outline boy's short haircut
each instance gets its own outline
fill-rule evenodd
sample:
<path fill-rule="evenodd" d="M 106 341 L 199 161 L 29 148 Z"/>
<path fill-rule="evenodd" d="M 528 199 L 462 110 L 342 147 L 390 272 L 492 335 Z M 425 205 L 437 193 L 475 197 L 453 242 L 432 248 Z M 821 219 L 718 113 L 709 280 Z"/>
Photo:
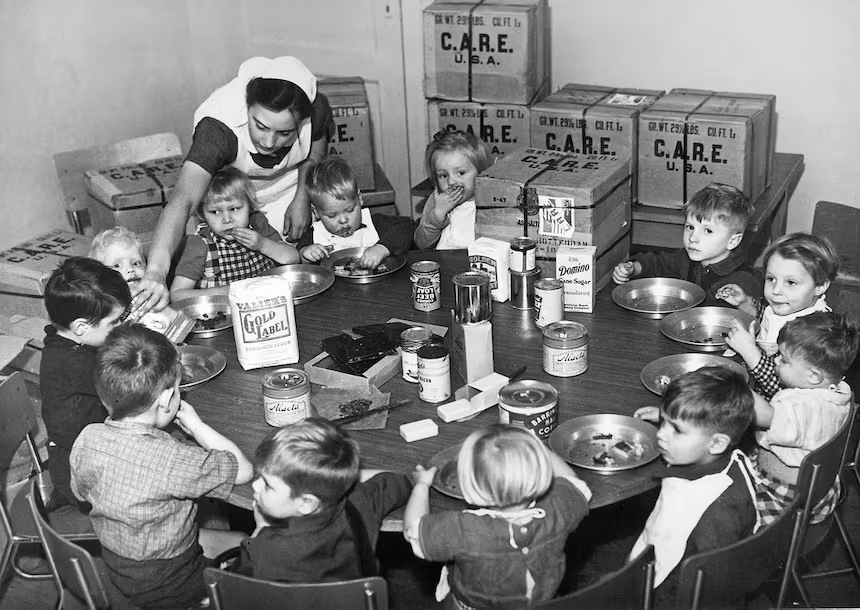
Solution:
<path fill-rule="evenodd" d="M 753 207 L 744 193 L 735 187 L 719 183 L 711 183 L 694 194 L 690 200 L 686 202 L 683 208 L 685 216 L 691 216 L 699 221 L 710 220 L 724 224 L 734 233 L 744 233 L 749 219 L 753 211 Z"/>
<path fill-rule="evenodd" d="M 769 259 L 775 254 L 787 260 L 794 260 L 800 263 L 812 277 L 816 286 L 820 286 L 827 282 L 833 282 L 838 274 L 839 264 L 839 257 L 829 239 L 806 233 L 796 232 L 783 236 L 770 245 L 763 254 L 763 265 L 766 270 Z"/>
<path fill-rule="evenodd" d="M 252 211 L 259 210 L 259 204 L 257 200 L 255 191 L 250 180 L 244 172 L 232 166 L 227 166 L 216 173 L 210 181 L 206 191 L 197 206 L 196 213 L 199 218 L 204 219 L 203 210 L 206 205 L 228 201 L 242 201 L 247 203 Z"/>
<path fill-rule="evenodd" d="M 88 256 L 97 260 L 102 260 L 105 251 L 111 246 L 116 244 L 120 244 L 132 248 L 136 248 L 143 256 L 143 248 L 136 234 L 123 226 L 118 226 L 103 231 L 94 237 Z"/>
<path fill-rule="evenodd" d="M 293 499 L 305 493 L 319 498 L 321 507 L 333 506 L 346 496 L 359 479 L 359 450 L 355 441 L 347 437 L 334 425 L 322 418 L 310 418 L 303 421 L 278 429 L 261 442 L 255 453 L 255 466 L 258 472 L 281 478 L 291 489 Z"/>
<path fill-rule="evenodd" d="M 754 400 L 753 393 L 743 375 L 727 367 L 719 366 L 707 366 L 681 375 L 672 380 L 666 389 L 662 401 L 662 410 L 668 417 L 690 423 L 705 430 L 709 433 L 724 433 L 731 439 L 731 446 L 736 445 L 754 418 Z"/>
<path fill-rule="evenodd" d="M 172 387 L 181 376 L 182 368 L 180 357 L 176 347 L 163 335 L 140 324 L 135 323 L 116 327 L 109 333 L 103 346 L 99 349 L 97 359 L 96 390 L 103 404 L 113 419 L 118 420 L 145 412 L 153 405 L 163 391 Z"/>
<path fill-rule="evenodd" d="M 821 370 L 826 375 L 828 383 L 838 383 L 851 366 L 860 348 L 860 330 L 843 316 L 833 312 L 815 312 L 789 322 L 779 331 L 778 342 L 788 354 L 799 357 L 808 364 Z"/>
<path fill-rule="evenodd" d="M 333 155 L 323 159 L 311 167 L 306 177 L 305 186 L 310 203 L 318 207 L 325 196 L 342 201 L 359 200 L 359 189 L 353 171 L 347 162 L 341 156 Z"/>
<path fill-rule="evenodd" d="M 70 257 L 62 262 L 52 273 L 45 287 L 44 299 L 49 318 L 52 324 L 61 329 L 67 330 L 76 319 L 83 319 L 91 324 L 96 324 L 108 317 L 118 309 L 126 311 L 132 301 L 128 285 L 120 273 L 91 258 L 81 257 Z"/>

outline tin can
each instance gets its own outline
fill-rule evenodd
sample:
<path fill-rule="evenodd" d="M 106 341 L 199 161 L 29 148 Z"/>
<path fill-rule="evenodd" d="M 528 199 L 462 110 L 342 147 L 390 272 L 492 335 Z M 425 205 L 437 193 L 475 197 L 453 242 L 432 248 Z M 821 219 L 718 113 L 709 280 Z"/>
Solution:
<path fill-rule="evenodd" d="M 404 330 L 401 334 L 401 353 L 402 375 L 405 380 L 411 383 L 418 383 L 418 359 L 417 352 L 422 347 L 430 344 L 434 333 L 428 329 L 421 326 L 416 326 Z"/>
<path fill-rule="evenodd" d="M 510 270 L 522 273 L 530 271 L 536 267 L 536 255 L 537 251 L 535 239 L 528 237 L 517 237 L 510 241 L 509 268 Z"/>
<path fill-rule="evenodd" d="M 441 308 L 441 298 L 440 291 L 441 285 L 440 266 L 438 262 L 432 261 L 417 261 L 411 265 L 412 297 L 415 310 L 429 312 Z"/>
<path fill-rule="evenodd" d="M 420 348 L 417 353 L 418 359 L 419 397 L 423 401 L 433 403 L 445 402 L 451 395 L 450 366 L 450 359 L 448 349 L 441 345 L 428 345 Z"/>
<path fill-rule="evenodd" d="M 489 275 L 479 271 L 471 271 L 454 275 L 453 280 L 455 301 L 454 312 L 454 318 L 456 322 L 467 324 L 479 323 L 490 319 L 492 311 Z"/>
<path fill-rule="evenodd" d="M 267 424 L 273 426 L 280 427 L 302 421 L 310 417 L 310 382 L 307 374 L 296 368 L 280 368 L 264 376 L 262 381 L 264 412 Z"/>
<path fill-rule="evenodd" d="M 519 380 L 504 386 L 499 393 L 499 423 L 516 425 L 524 428 L 537 436 L 540 440 L 546 440 L 557 426 L 558 422 L 558 392 L 551 384 L 534 380 Z"/>
<path fill-rule="evenodd" d="M 534 293 L 535 282 L 541 273 L 540 267 L 536 267 L 528 272 L 519 272 L 512 270 L 510 272 L 510 298 L 509 303 L 511 307 L 524 310 L 535 308 Z"/>
<path fill-rule="evenodd" d="M 586 371 L 588 367 L 588 330 L 584 325 L 577 322 L 561 320 L 548 325 L 542 330 L 543 338 L 543 367 L 546 373 L 559 377 L 569 377 L 578 375 Z"/>
<path fill-rule="evenodd" d="M 563 307 L 563 284 L 560 280 L 553 278 L 540 279 L 536 281 L 534 287 L 535 323 L 537 327 L 542 328 L 554 322 L 562 320 L 564 312 Z"/>

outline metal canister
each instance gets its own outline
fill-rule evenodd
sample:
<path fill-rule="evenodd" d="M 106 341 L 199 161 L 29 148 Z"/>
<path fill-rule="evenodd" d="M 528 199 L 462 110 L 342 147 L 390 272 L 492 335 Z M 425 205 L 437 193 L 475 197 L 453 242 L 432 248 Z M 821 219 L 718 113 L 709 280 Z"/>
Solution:
<path fill-rule="evenodd" d="M 448 349 L 441 345 L 428 345 L 418 349 L 419 398 L 425 402 L 436 403 L 443 402 L 451 397 L 450 360 Z"/>
<path fill-rule="evenodd" d="M 557 427 L 558 419 L 558 392 L 551 384 L 534 380 L 519 380 L 504 386 L 499 393 L 499 422 L 523 427 L 543 440 L 548 439 L 553 430 Z"/>
<path fill-rule="evenodd" d="M 542 328 L 554 322 L 562 320 L 564 315 L 563 304 L 563 284 L 560 280 L 553 278 L 545 278 L 536 281 L 534 287 L 535 323 L 537 327 Z"/>
<path fill-rule="evenodd" d="M 454 311 L 455 321 L 465 324 L 479 323 L 490 319 L 492 311 L 490 289 L 490 279 L 488 275 L 479 271 L 470 271 L 455 275 L 453 279 L 455 302 Z"/>
<path fill-rule="evenodd" d="M 528 272 L 518 272 L 510 269 L 510 297 L 509 302 L 510 306 L 520 310 L 532 309 L 535 307 L 534 296 L 534 290 L 535 282 L 539 276 L 541 271 L 539 267 L 536 267 Z"/>
<path fill-rule="evenodd" d="M 418 261 L 412 264 L 411 273 L 413 306 L 416 310 L 428 312 L 441 308 L 441 297 L 440 293 L 441 283 L 440 266 L 438 262 L 432 261 Z"/>
<path fill-rule="evenodd" d="M 412 383 L 418 383 L 418 359 L 417 352 L 422 347 L 430 344 L 433 334 L 428 328 L 420 326 L 416 326 L 407 329 L 402 332 L 400 338 L 402 370 L 402 375 L 405 380 Z"/>
<path fill-rule="evenodd" d="M 280 427 L 302 421 L 310 416 L 310 383 L 308 375 L 299 369 L 291 368 L 280 368 L 264 376 L 262 383 L 264 410 L 266 421 L 271 426 Z"/>
<path fill-rule="evenodd" d="M 537 254 L 536 240 L 529 237 L 517 237 L 510 241 L 509 269 L 521 273 L 530 271 L 536 267 L 536 252 Z"/>
<path fill-rule="evenodd" d="M 546 373 L 559 377 L 569 377 L 578 375 L 586 371 L 588 367 L 588 330 L 582 323 L 564 320 L 550 324 L 543 328 L 543 367 Z"/>

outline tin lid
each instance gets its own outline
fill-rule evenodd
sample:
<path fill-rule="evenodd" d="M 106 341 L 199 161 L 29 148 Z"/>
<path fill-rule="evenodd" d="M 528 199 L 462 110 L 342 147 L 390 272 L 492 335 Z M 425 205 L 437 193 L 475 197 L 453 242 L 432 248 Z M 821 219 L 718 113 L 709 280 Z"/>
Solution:
<path fill-rule="evenodd" d="M 588 333 L 587 329 L 583 324 L 573 321 L 561 320 L 563 321 L 553 322 L 542 329 L 545 344 L 554 347 L 575 347 L 583 344 L 587 341 Z"/>
<path fill-rule="evenodd" d="M 280 368 L 264 376 L 263 381 L 263 387 L 275 390 L 300 390 L 309 383 L 309 379 L 306 373 L 298 369 L 292 368 Z"/>
<path fill-rule="evenodd" d="M 488 275 L 480 271 L 470 271 L 456 274 L 452 279 L 455 286 L 478 286 L 489 285 L 490 279 Z"/>
<path fill-rule="evenodd" d="M 422 343 L 430 340 L 433 336 L 433 332 L 427 328 L 422 326 L 416 326 L 403 330 L 400 336 L 401 342 L 412 343 Z"/>
<path fill-rule="evenodd" d="M 563 284 L 560 280 L 553 278 L 543 278 L 535 282 L 535 289 L 548 290 L 555 290 L 563 288 Z"/>
<path fill-rule="evenodd" d="M 447 348 L 444 346 L 436 344 L 422 346 L 418 351 L 416 356 L 423 360 L 435 360 L 447 357 L 449 353 Z"/>
<path fill-rule="evenodd" d="M 499 393 L 499 401 L 505 405 L 517 408 L 541 408 L 556 404 L 558 397 L 558 392 L 553 386 L 545 382 L 534 380 L 518 380 L 503 387 Z"/>
<path fill-rule="evenodd" d="M 511 250 L 523 251 L 532 249 L 536 247 L 536 240 L 530 237 L 517 237 L 511 240 L 510 244 Z"/>
<path fill-rule="evenodd" d="M 426 261 L 418 261 L 412 264 L 411 268 L 413 272 L 425 273 L 429 273 L 440 269 L 440 264 L 435 261 L 424 260 Z"/>
<path fill-rule="evenodd" d="M 537 266 L 527 271 L 522 271 L 522 272 L 512 269 L 508 270 L 513 281 L 516 281 L 516 278 L 523 277 L 529 277 L 539 275 L 541 272 L 541 267 Z"/>

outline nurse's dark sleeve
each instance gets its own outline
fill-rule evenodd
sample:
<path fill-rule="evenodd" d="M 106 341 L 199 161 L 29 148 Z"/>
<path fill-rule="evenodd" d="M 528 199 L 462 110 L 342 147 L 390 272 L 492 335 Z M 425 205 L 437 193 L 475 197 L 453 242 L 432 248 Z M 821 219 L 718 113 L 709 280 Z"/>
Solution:
<path fill-rule="evenodd" d="M 329 135 L 331 129 L 333 125 L 333 120 L 331 108 L 329 102 L 324 94 L 318 92 L 315 100 L 313 103 L 313 113 L 311 118 L 312 126 L 312 139 L 315 141 Z"/>
<path fill-rule="evenodd" d="M 238 141 L 236 135 L 224 124 L 216 119 L 209 117 L 204 117 L 197 125 L 194 132 L 192 144 L 185 160 L 193 162 L 206 170 L 209 174 L 213 175 L 234 161 L 238 154 Z"/>

